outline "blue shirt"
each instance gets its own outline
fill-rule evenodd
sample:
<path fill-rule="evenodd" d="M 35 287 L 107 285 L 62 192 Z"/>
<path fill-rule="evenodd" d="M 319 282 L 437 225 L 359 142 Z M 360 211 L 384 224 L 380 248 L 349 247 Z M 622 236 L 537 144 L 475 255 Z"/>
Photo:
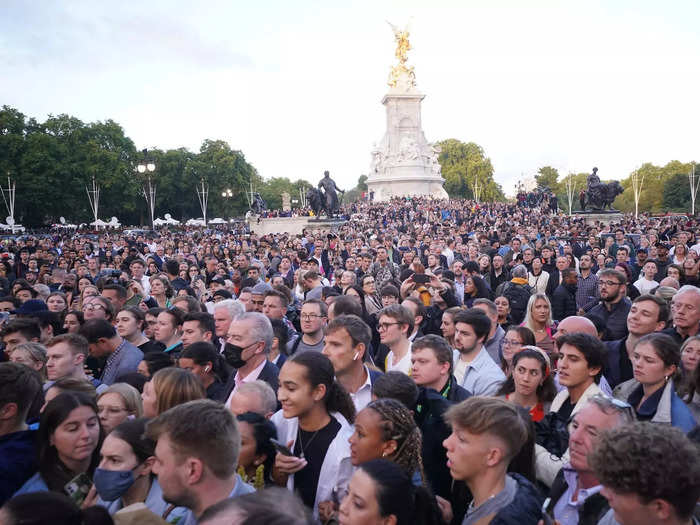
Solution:
<path fill-rule="evenodd" d="M 483 345 L 475 358 L 468 364 L 462 381 L 459 385 L 476 396 L 488 396 L 495 395 L 501 384 L 506 378 L 503 372 L 490 356 Z M 454 358 L 455 368 L 460 359 L 459 351 L 455 351 Z"/>

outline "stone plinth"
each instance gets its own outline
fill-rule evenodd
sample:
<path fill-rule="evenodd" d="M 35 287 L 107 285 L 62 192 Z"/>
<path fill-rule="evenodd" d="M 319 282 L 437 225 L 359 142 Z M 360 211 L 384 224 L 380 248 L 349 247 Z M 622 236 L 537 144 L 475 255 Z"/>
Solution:
<path fill-rule="evenodd" d="M 310 217 L 289 217 L 259 218 L 256 216 L 251 216 L 246 221 L 249 225 L 251 231 L 259 235 L 263 235 L 285 233 L 292 235 L 302 234 L 304 229 L 315 231 L 328 232 L 336 231 L 346 221 L 322 218 Z"/>
<path fill-rule="evenodd" d="M 368 190 L 375 201 L 384 201 L 396 196 L 430 196 L 436 198 L 448 198 L 447 194 L 443 188 L 444 180 L 441 175 L 440 165 L 438 161 L 439 147 L 427 141 L 422 129 L 421 104 L 425 96 L 406 83 L 398 85 L 402 87 L 394 88 L 383 98 L 382 103 L 386 108 L 387 122 L 387 129 L 382 141 L 373 148 L 371 166 L 367 181 Z"/>
<path fill-rule="evenodd" d="M 286 212 L 291 210 L 291 198 L 289 193 L 285 192 L 284 191 L 281 195 L 282 199 L 282 210 Z"/>
<path fill-rule="evenodd" d="M 573 216 L 578 218 L 583 217 L 585 221 L 586 225 L 593 225 L 597 222 L 601 222 L 606 225 L 608 224 L 621 222 L 625 216 L 621 213 L 617 212 L 574 212 Z"/>

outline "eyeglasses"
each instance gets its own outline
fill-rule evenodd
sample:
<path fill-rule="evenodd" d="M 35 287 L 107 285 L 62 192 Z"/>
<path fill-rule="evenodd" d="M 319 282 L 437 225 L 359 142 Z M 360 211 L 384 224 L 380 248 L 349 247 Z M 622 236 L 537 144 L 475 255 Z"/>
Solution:
<path fill-rule="evenodd" d="M 521 346 L 522 344 L 520 341 L 507 339 L 503 339 L 503 346 Z"/>
<path fill-rule="evenodd" d="M 633 422 L 636 418 L 636 414 L 634 409 L 631 404 L 616 398 L 607 396 L 602 394 L 596 394 L 591 396 L 590 400 L 599 406 L 604 411 L 611 408 L 619 412 L 627 413 Z"/>
<path fill-rule="evenodd" d="M 378 323 L 377 328 L 378 331 L 382 331 L 387 330 L 390 326 L 403 324 L 398 322 L 390 323 L 384 322 L 386 323 Z"/>
<path fill-rule="evenodd" d="M 105 309 L 105 307 L 103 305 L 99 304 L 94 305 L 90 304 L 91 305 L 85 305 L 83 308 L 84 311 L 92 311 L 101 309 Z"/>
<path fill-rule="evenodd" d="M 308 321 L 314 320 L 314 319 L 323 317 L 322 315 L 314 314 L 308 314 L 302 313 L 300 316 L 301 320 Z"/>
<path fill-rule="evenodd" d="M 611 286 L 621 286 L 623 283 L 618 282 L 610 280 L 599 280 L 599 287 L 600 285 Z"/>

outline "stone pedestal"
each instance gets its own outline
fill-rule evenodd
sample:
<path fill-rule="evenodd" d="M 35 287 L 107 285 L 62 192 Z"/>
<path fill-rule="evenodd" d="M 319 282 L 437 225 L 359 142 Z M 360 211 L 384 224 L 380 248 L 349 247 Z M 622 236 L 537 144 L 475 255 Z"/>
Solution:
<path fill-rule="evenodd" d="M 426 95 L 420 93 L 408 82 L 399 82 L 381 101 L 386 108 L 387 120 L 387 130 L 381 142 L 375 145 L 372 152 L 372 161 L 367 181 L 368 191 L 375 201 L 385 201 L 397 196 L 429 196 L 435 198 L 448 198 L 447 194 L 443 187 L 444 182 L 438 161 L 439 147 L 427 141 L 422 130 L 421 111 L 421 103 Z"/>
<path fill-rule="evenodd" d="M 292 235 L 301 234 L 304 229 L 328 233 L 337 231 L 346 221 L 338 219 L 333 219 L 310 217 L 306 216 L 302 217 L 284 217 L 260 218 L 256 215 L 251 215 L 245 219 L 249 226 L 251 232 L 262 235 L 286 233 Z"/>
<path fill-rule="evenodd" d="M 585 221 L 586 225 L 593 225 L 597 222 L 600 222 L 606 225 L 613 223 L 618 223 L 622 221 L 624 217 L 623 213 L 615 212 L 579 212 L 573 212 L 573 216 L 579 218 L 583 217 Z"/>
<path fill-rule="evenodd" d="M 290 211 L 291 209 L 291 201 L 290 194 L 286 192 L 281 193 L 282 203 L 282 210 L 285 211 Z"/>

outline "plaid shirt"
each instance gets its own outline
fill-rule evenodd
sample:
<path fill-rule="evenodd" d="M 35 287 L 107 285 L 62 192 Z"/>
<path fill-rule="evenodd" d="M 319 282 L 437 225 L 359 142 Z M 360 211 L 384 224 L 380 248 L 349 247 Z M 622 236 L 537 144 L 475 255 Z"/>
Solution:
<path fill-rule="evenodd" d="M 596 304 L 599 298 L 598 277 L 592 271 L 587 278 L 584 278 L 580 275 L 578 276 L 576 298 L 576 304 L 578 309 L 584 309 L 587 305 L 589 309 Z"/>
<path fill-rule="evenodd" d="M 126 339 L 122 339 L 122 341 L 112 354 L 108 358 L 104 369 L 100 379 L 103 383 L 112 384 L 116 379 L 116 375 L 118 368 L 119 355 L 126 344 Z"/>

